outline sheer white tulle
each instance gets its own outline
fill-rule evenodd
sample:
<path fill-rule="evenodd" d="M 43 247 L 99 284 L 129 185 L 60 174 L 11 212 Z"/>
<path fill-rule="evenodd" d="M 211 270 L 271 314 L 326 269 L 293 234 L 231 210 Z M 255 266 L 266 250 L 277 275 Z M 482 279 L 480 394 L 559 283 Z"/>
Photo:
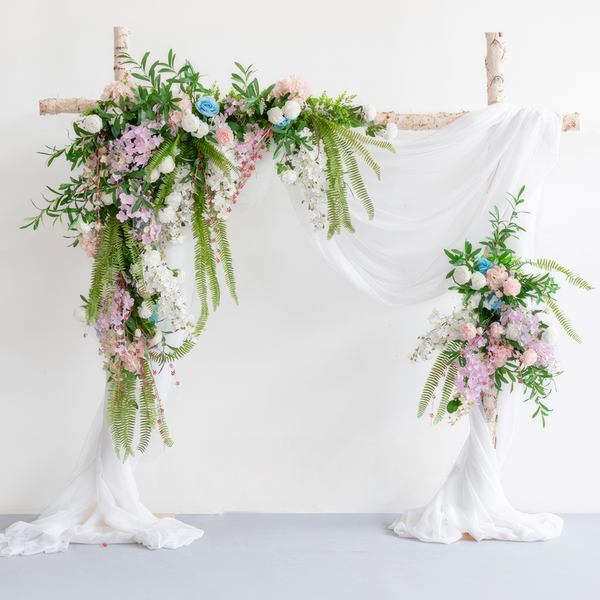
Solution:
<path fill-rule="evenodd" d="M 140 452 L 123 463 L 116 456 L 109 430 L 106 426 L 106 406 L 107 390 L 98 412 L 86 445 L 87 455 L 83 458 L 81 472 L 67 488 L 42 514 L 40 518 L 30 523 L 16 522 L 0 535 L 0 556 L 25 555 L 66 551 L 70 543 L 98 544 L 139 543 L 151 549 L 166 548 L 172 549 L 188 545 L 203 535 L 203 531 L 172 518 L 156 518 L 140 501 L 134 474 L 134 470 L 140 458 Z M 191 275 L 193 271 L 192 234 L 187 230 L 183 246 L 171 245 L 166 249 L 166 258 L 170 268 L 181 268 Z M 165 369 L 155 377 L 160 399 L 166 399 L 172 378 L 170 370 Z M 188 277 L 180 289 L 185 298 L 190 301 L 194 290 L 193 277 Z M 175 345 L 181 343 L 180 334 L 168 334 L 168 344 Z"/>
<path fill-rule="evenodd" d="M 461 248 L 466 238 L 476 244 L 489 234 L 489 211 L 496 204 L 505 216 L 510 209 L 505 200 L 508 192 L 516 196 L 522 186 L 526 184 L 526 210 L 531 212 L 519 220 L 528 231 L 513 247 L 522 256 L 533 257 L 533 233 L 542 184 L 557 159 L 562 120 L 560 114 L 500 104 L 471 112 L 439 131 L 412 142 L 394 141 L 396 155 L 375 148 L 371 153 L 381 168 L 381 182 L 364 170 L 367 187 L 375 206 L 375 218 L 369 222 L 360 203 L 354 198 L 349 199 L 351 217 L 357 233 L 344 232 L 328 241 L 324 232 L 312 233 L 298 189 L 289 188 L 291 199 L 317 250 L 334 269 L 362 291 L 391 305 L 409 304 L 438 296 L 446 291 L 448 264 L 443 248 Z M 504 395 L 499 400 L 497 446 L 494 450 L 481 408 L 477 407 L 470 414 L 471 433 L 453 471 L 436 496 L 426 507 L 404 513 L 392 526 L 398 535 L 433 542 L 452 543 L 468 532 L 477 540 L 489 538 L 526 541 L 545 540 L 561 535 L 562 519 L 550 514 L 528 515 L 517 511 L 510 506 L 501 487 L 499 469 L 508 451 L 514 428 L 518 398 Z"/>
<path fill-rule="evenodd" d="M 372 154 L 381 167 L 381 182 L 364 169 L 365 180 L 376 209 L 374 221 L 368 221 L 359 201 L 348 199 L 356 234 L 343 233 L 328 242 L 324 234 L 309 233 L 316 247 L 333 268 L 361 290 L 391 305 L 413 303 L 445 293 L 447 264 L 442 249 L 462 245 L 466 237 L 478 243 L 488 231 L 488 211 L 496 203 L 506 213 L 506 192 L 516 194 L 522 185 L 527 185 L 527 209 L 532 213 L 524 224 L 529 230 L 518 251 L 531 257 L 533 226 L 543 180 L 556 160 L 561 119 L 558 114 L 497 104 L 471 113 L 441 130 L 411 143 L 395 142 L 396 155 L 373 148 Z M 133 473 L 140 455 L 121 463 L 116 457 L 105 422 L 106 396 L 92 429 L 89 455 L 75 481 L 32 523 L 17 522 L 0 535 L 0 556 L 66 551 L 69 543 L 139 543 L 151 548 L 178 548 L 198 539 L 204 532 L 171 518 L 156 519 L 140 502 Z M 525 515 L 514 510 L 503 495 L 499 480 L 499 467 L 507 453 L 514 424 L 516 402 L 500 400 L 497 451 L 492 446 L 483 415 L 476 409 L 471 414 L 471 434 L 449 479 L 427 508 L 407 512 L 393 525 L 399 535 L 447 543 L 458 540 L 464 531 L 479 539 L 489 538 L 523 540 L 548 539 L 560 534 L 562 521 L 551 515 Z M 170 246 L 166 257 L 171 268 L 181 267 L 189 274 L 183 290 L 189 302 L 193 293 L 191 236 L 188 232 L 184 247 Z M 311 230 L 298 188 L 287 188 L 301 221 Z M 158 375 L 159 396 L 165 401 L 170 383 L 170 373 L 166 371 Z M 259 182 L 250 184 L 243 191 L 245 196 L 263 196 L 267 188 Z"/>

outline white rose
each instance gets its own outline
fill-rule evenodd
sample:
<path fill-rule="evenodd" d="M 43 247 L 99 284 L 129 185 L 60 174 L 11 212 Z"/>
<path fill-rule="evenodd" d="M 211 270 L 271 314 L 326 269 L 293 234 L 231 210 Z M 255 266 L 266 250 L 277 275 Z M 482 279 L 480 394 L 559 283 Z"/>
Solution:
<path fill-rule="evenodd" d="M 467 267 L 463 265 L 464 266 L 459 266 L 454 270 L 453 277 L 457 284 L 462 285 L 466 284 L 470 280 L 471 276 L 471 272 Z"/>
<path fill-rule="evenodd" d="M 149 177 L 149 181 L 152 183 L 156 182 L 160 176 L 160 172 L 158 168 L 156 168 L 150 173 Z"/>
<path fill-rule="evenodd" d="M 157 330 L 156 334 L 155 335 L 150 341 L 150 346 L 152 347 L 156 346 L 160 343 L 162 342 L 163 336 L 162 332 Z"/>
<path fill-rule="evenodd" d="M 175 167 L 175 165 L 173 157 L 169 155 L 158 165 L 157 170 L 163 174 L 167 174 L 173 171 Z"/>
<path fill-rule="evenodd" d="M 150 250 L 145 253 L 143 258 L 145 262 L 148 266 L 154 267 L 158 266 L 161 262 L 161 256 L 159 252 L 155 250 Z"/>
<path fill-rule="evenodd" d="M 82 307 L 78 307 L 74 309 L 73 314 L 74 318 L 79 321 L 84 323 L 87 321 L 87 317 L 86 310 Z"/>
<path fill-rule="evenodd" d="M 559 334 L 558 330 L 552 327 L 548 327 L 545 331 L 542 337 L 543 341 L 548 344 L 552 345 L 556 344 L 557 340 L 558 340 Z"/>
<path fill-rule="evenodd" d="M 182 118 L 181 127 L 187 132 L 193 133 L 197 131 L 200 125 L 201 120 L 188 109 Z"/>
<path fill-rule="evenodd" d="M 477 271 L 472 274 L 471 279 L 471 288 L 475 290 L 481 289 L 486 283 L 486 277 L 481 272 Z"/>
<path fill-rule="evenodd" d="M 521 337 L 521 333 L 519 328 L 516 323 L 511 322 L 507 326 L 505 331 L 505 335 L 507 339 L 515 341 Z"/>
<path fill-rule="evenodd" d="M 93 134 L 97 133 L 101 130 L 103 126 L 103 122 L 101 118 L 97 115 L 93 114 L 94 115 L 89 115 L 84 118 L 81 124 L 81 128 L 88 132 Z"/>
<path fill-rule="evenodd" d="M 107 193 L 102 193 L 100 197 L 101 202 L 105 205 L 108 206 L 113 204 L 114 202 L 114 196 L 112 193 L 106 194 Z"/>
<path fill-rule="evenodd" d="M 141 330 L 138 328 L 137 327 L 134 333 L 135 337 L 140 338 L 141 336 Z"/>
<path fill-rule="evenodd" d="M 383 138 L 388 141 L 395 139 L 398 133 L 398 128 L 396 124 L 392 123 L 388 123 L 384 132 L 383 133 Z"/>
<path fill-rule="evenodd" d="M 148 301 L 147 300 L 142 303 L 138 310 L 138 314 L 140 318 L 147 319 L 152 316 L 153 312 L 154 312 L 152 304 Z"/>
<path fill-rule="evenodd" d="M 175 218 L 176 213 L 174 207 L 168 206 L 158 212 L 158 219 L 161 223 L 165 224 L 167 223 L 171 223 Z"/>
<path fill-rule="evenodd" d="M 281 123 L 285 118 L 282 110 L 278 107 L 274 107 L 267 111 L 267 115 L 270 122 L 274 125 Z"/>
<path fill-rule="evenodd" d="M 165 198 L 165 204 L 170 207 L 172 207 L 175 211 L 180 206 L 183 199 L 182 194 L 178 192 L 173 192 Z"/>
<path fill-rule="evenodd" d="M 286 185 L 290 185 L 294 184 L 297 179 L 297 174 L 295 171 L 291 170 L 287 170 L 280 174 L 280 180 Z"/>
<path fill-rule="evenodd" d="M 363 106 L 363 113 L 366 121 L 370 122 L 373 121 L 377 113 L 377 111 L 373 104 L 367 104 Z"/>
<path fill-rule="evenodd" d="M 299 116 L 301 109 L 300 105 L 296 102 L 292 100 L 288 100 L 284 106 L 282 112 L 284 117 L 288 119 L 293 120 Z"/>
<path fill-rule="evenodd" d="M 201 121 L 196 131 L 191 134 L 192 136 L 197 138 L 201 138 L 205 136 L 209 133 L 209 127 L 207 123 L 203 121 Z"/>

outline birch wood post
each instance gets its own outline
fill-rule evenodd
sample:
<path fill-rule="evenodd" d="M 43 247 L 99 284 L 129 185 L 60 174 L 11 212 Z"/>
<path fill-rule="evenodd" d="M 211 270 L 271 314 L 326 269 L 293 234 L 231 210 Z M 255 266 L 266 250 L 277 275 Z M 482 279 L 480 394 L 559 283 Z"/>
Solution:
<path fill-rule="evenodd" d="M 485 32 L 487 52 L 485 62 L 487 78 L 488 105 L 504 102 L 505 98 L 504 64 L 506 51 L 502 32 Z"/>
<path fill-rule="evenodd" d="M 126 78 L 127 70 L 126 66 L 122 63 L 127 59 L 121 58 L 121 54 L 129 54 L 129 43 L 130 27 L 114 27 L 114 81 L 122 81 Z"/>
<path fill-rule="evenodd" d="M 498 416 L 497 411 L 497 404 L 499 393 L 499 391 L 495 386 L 486 392 L 483 398 L 483 404 L 486 421 L 492 441 L 494 449 L 496 449 Z"/>
<path fill-rule="evenodd" d="M 94 109 L 96 106 L 96 100 L 93 100 L 85 98 L 72 98 L 68 99 L 52 98 L 47 98 L 49 99 L 40 100 L 39 105 L 40 115 L 53 115 L 67 113 L 76 114 L 80 114 L 89 109 Z"/>

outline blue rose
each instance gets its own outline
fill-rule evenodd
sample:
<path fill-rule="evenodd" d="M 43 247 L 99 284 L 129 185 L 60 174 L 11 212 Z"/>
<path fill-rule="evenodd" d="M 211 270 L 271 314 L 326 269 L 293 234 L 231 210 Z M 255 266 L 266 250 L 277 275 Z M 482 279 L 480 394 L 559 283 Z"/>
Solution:
<path fill-rule="evenodd" d="M 481 273 L 486 274 L 487 272 L 493 265 L 489 260 L 483 257 L 478 258 L 475 263 L 475 268 L 477 268 Z"/>
<path fill-rule="evenodd" d="M 195 105 L 198 111 L 203 115 L 207 117 L 213 117 L 219 114 L 220 110 L 220 107 L 217 101 L 211 96 L 205 96 L 198 99 Z"/>
<path fill-rule="evenodd" d="M 484 307 L 489 309 L 493 311 L 500 307 L 503 303 L 501 299 L 497 297 L 494 292 L 491 292 L 485 296 Z"/>
<path fill-rule="evenodd" d="M 284 127 L 290 123 L 290 119 L 289 118 L 284 118 L 280 123 L 276 123 L 278 124 L 274 126 L 276 127 Z"/>

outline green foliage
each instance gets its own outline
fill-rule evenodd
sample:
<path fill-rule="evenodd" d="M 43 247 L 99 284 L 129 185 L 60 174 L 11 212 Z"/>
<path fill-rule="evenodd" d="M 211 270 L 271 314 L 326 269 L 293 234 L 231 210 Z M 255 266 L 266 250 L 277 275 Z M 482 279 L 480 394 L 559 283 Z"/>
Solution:
<path fill-rule="evenodd" d="M 562 266 L 555 261 L 550 259 L 525 260 L 521 259 L 515 264 L 515 268 L 518 268 L 524 265 L 529 265 L 534 266 L 544 271 L 551 272 L 553 271 L 561 273 L 565 276 L 567 282 L 577 287 L 586 291 L 590 291 L 594 289 L 591 285 L 581 278 L 576 276 L 568 269 Z"/>
<path fill-rule="evenodd" d="M 440 422 L 444 416 L 446 412 L 449 400 L 455 387 L 455 382 L 457 375 L 457 368 L 454 364 L 450 364 L 447 369 L 443 386 L 442 394 L 434 421 L 434 425 Z"/>
<path fill-rule="evenodd" d="M 228 177 L 239 171 L 224 154 L 215 146 L 203 138 L 191 138 L 192 143 L 194 144 L 198 152 L 203 155 L 206 159 L 223 172 Z"/>
<path fill-rule="evenodd" d="M 158 398 L 158 392 L 151 376 L 146 376 L 142 382 L 140 392 L 140 404 L 139 408 L 140 416 L 140 437 L 137 449 L 143 453 L 147 449 L 153 431 L 156 426 L 158 416 L 156 398 Z M 147 361 L 143 361 L 144 373 L 149 374 L 149 365 Z"/>
<path fill-rule="evenodd" d="M 583 340 L 581 338 L 574 328 L 570 320 L 563 311 L 553 299 L 548 298 L 546 299 L 548 307 L 549 307 L 561 326 L 567 334 L 570 337 L 578 343 L 581 344 Z"/>
<path fill-rule="evenodd" d="M 117 456 L 125 462 L 128 456 L 133 456 L 134 452 L 132 448 L 138 407 L 136 400 L 137 380 L 136 375 L 121 368 L 119 377 L 120 381 L 113 377 L 109 379 L 109 391 L 107 411 L 107 426 L 110 430 Z"/>
<path fill-rule="evenodd" d="M 162 142 L 149 161 L 146 167 L 145 178 L 149 181 L 151 174 L 166 158 L 170 156 L 175 160 L 175 150 L 177 143 L 177 139 L 170 139 Z"/>
<path fill-rule="evenodd" d="M 226 221 L 222 219 L 219 219 L 216 224 L 214 230 L 218 246 L 220 259 L 223 269 L 225 280 L 231 297 L 237 305 L 238 303 L 231 253 L 227 236 Z"/>
<path fill-rule="evenodd" d="M 465 344 L 455 340 L 448 343 L 447 348 L 437 356 L 431 369 L 422 392 L 419 404 L 417 416 L 420 417 L 425 413 L 446 370 L 458 357 L 460 353 L 460 349 Z M 451 394 L 448 391 L 448 396 Z"/>

